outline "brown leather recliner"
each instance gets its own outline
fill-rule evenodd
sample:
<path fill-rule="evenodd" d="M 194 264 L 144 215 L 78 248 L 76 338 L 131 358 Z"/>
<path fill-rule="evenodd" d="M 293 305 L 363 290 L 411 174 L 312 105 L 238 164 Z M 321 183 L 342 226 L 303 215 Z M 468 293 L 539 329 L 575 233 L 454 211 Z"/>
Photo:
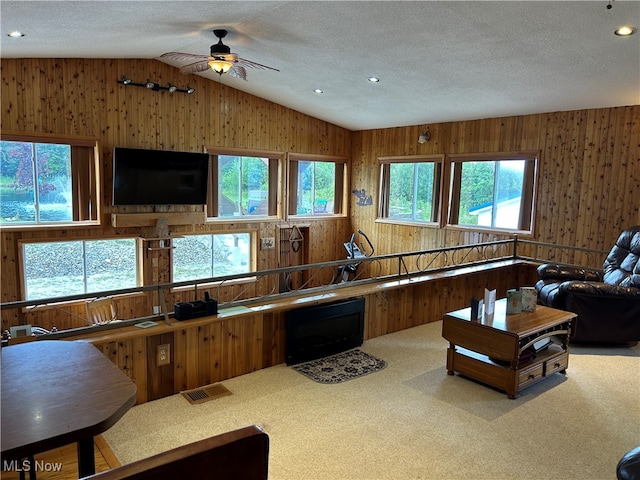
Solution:
<path fill-rule="evenodd" d="M 539 304 L 576 313 L 578 320 L 572 342 L 627 343 L 640 341 L 640 226 L 634 226 L 623 231 L 605 260 L 601 271 L 556 264 L 544 264 L 537 268 L 540 279 L 536 284 Z"/>

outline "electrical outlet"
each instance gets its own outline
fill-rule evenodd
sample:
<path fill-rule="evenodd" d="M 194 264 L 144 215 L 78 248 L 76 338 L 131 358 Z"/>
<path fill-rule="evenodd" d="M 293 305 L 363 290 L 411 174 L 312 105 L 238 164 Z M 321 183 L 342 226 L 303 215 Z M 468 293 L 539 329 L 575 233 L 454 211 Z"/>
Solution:
<path fill-rule="evenodd" d="M 153 314 L 156 315 L 160 314 L 161 313 L 160 306 L 156 305 L 154 306 L 153 307 Z"/>
<path fill-rule="evenodd" d="M 156 357 L 156 366 L 161 366 L 170 364 L 170 344 L 162 344 L 157 346 Z"/>
<path fill-rule="evenodd" d="M 264 250 L 271 250 L 275 248 L 275 238 L 273 237 L 263 237 L 265 238 L 261 238 L 261 249 Z"/>

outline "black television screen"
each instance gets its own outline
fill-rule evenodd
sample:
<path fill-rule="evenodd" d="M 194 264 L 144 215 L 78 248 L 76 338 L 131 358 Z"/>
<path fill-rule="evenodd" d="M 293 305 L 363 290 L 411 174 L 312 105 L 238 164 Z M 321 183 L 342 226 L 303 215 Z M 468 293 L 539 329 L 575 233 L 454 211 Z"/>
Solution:
<path fill-rule="evenodd" d="M 113 157 L 113 205 L 205 205 L 207 197 L 209 155 L 205 153 L 181 152 L 115 147 Z"/>

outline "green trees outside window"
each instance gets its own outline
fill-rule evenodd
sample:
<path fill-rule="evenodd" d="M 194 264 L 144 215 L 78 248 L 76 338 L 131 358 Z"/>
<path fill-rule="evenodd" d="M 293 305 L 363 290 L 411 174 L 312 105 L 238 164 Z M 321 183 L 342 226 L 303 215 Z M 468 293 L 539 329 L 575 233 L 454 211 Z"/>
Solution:
<path fill-rule="evenodd" d="M 72 222 L 71 146 L 67 145 L 48 143 L 39 143 L 8 141 L 0 141 L 0 224 L 36 224 L 50 222 Z"/>
<path fill-rule="evenodd" d="M 218 212 L 218 217 L 268 215 L 269 181 L 269 159 L 265 158 L 237 156 L 218 155 L 218 183 L 219 187 Z"/>
<path fill-rule="evenodd" d="M 502 161 L 474 161 L 466 162 L 461 165 L 462 175 L 460 193 L 460 202 L 457 222 L 461 225 L 476 225 L 488 227 L 516 229 L 518 228 L 521 205 L 525 160 L 504 160 Z"/>
<path fill-rule="evenodd" d="M 303 161 L 298 161 L 298 168 L 297 198 L 296 211 L 296 215 L 305 215 L 330 214 L 334 213 L 333 207 L 335 202 L 335 187 L 336 169 L 335 163 L 329 162 Z"/>
<path fill-rule="evenodd" d="M 435 169 L 433 161 L 424 163 L 398 163 L 390 164 L 389 181 L 389 219 L 431 222 L 435 221 L 434 214 L 434 175 Z"/>

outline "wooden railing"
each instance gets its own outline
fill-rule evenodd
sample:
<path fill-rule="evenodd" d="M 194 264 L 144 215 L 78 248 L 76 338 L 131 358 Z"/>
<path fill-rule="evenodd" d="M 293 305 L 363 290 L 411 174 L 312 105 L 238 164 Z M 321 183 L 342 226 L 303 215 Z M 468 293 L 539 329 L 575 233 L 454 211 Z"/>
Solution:
<path fill-rule="evenodd" d="M 415 277 L 430 272 L 444 271 L 507 259 L 518 259 L 541 263 L 551 262 L 600 268 L 607 252 L 577 247 L 548 244 L 520 239 L 515 235 L 513 239 L 414 252 L 408 252 L 326 262 L 195 280 L 49 298 L 0 303 L 0 311 L 12 309 L 25 309 L 27 319 L 29 310 L 41 306 L 63 310 L 68 303 L 100 297 L 114 297 L 133 293 L 156 292 L 161 306 L 161 315 L 131 318 L 105 325 L 89 326 L 52 333 L 55 338 L 79 333 L 83 330 L 109 329 L 127 326 L 150 319 L 163 321 L 168 324 L 170 312 L 165 300 L 175 288 L 193 287 L 194 298 L 199 298 L 208 291 L 216 298 L 221 298 L 220 291 L 233 284 L 233 296 L 219 306 L 241 306 L 267 302 L 277 297 L 299 296 L 302 290 L 312 295 L 353 285 Z"/>

